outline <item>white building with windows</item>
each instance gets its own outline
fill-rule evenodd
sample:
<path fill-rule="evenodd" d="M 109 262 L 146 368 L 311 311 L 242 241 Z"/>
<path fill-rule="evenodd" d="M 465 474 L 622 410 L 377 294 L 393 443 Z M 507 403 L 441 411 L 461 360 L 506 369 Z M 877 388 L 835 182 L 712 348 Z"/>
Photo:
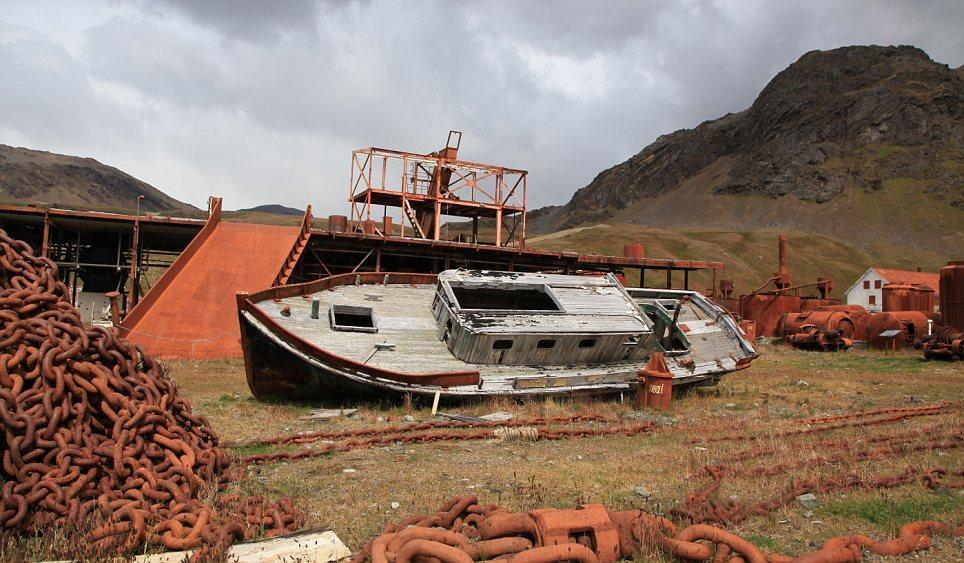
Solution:
<path fill-rule="evenodd" d="M 871 267 L 845 292 L 846 303 L 860 305 L 872 312 L 880 312 L 882 305 L 882 286 L 889 284 L 924 285 L 934 290 L 935 294 L 935 303 L 938 296 L 939 286 L 939 274 L 930 272 L 914 271 Z"/>

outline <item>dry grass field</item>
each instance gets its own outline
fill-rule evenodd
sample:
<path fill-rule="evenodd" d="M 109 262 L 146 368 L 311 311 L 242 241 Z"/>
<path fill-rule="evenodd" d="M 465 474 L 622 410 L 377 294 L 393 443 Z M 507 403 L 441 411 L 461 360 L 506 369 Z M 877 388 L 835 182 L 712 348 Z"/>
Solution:
<path fill-rule="evenodd" d="M 678 393 L 666 415 L 643 414 L 661 425 L 655 432 L 629 437 L 591 437 L 549 442 L 487 440 L 387 445 L 295 461 L 246 466 L 247 477 L 234 486 L 247 493 L 294 497 L 308 513 L 308 527 L 331 527 L 354 550 L 386 526 L 415 513 L 433 512 L 445 499 L 458 494 L 474 494 L 517 511 L 537 507 L 573 507 L 579 503 L 600 502 L 616 509 L 638 508 L 662 513 L 678 505 L 688 493 L 707 482 L 701 469 L 757 447 L 767 453 L 729 464 L 738 474 L 725 480 L 715 497 L 751 504 L 778 496 L 796 479 L 819 479 L 852 474 L 868 479 L 938 466 L 954 471 L 964 467 L 964 457 L 954 445 L 860 460 L 879 437 L 908 438 L 915 445 L 918 433 L 929 432 L 959 444 L 962 421 L 960 404 L 937 414 L 878 424 L 793 436 L 773 437 L 783 431 L 804 428 L 799 419 L 873 409 L 916 407 L 942 401 L 964 401 L 964 364 L 926 362 L 912 352 L 890 355 L 860 351 L 832 354 L 808 353 L 766 346 L 752 368 L 727 376 L 719 386 Z M 917 479 L 896 488 L 817 493 L 821 505 L 809 511 L 795 501 L 767 516 L 752 516 L 733 530 L 767 550 L 796 555 L 814 549 L 827 538 L 846 533 L 864 533 L 880 539 L 890 538 L 903 523 L 924 518 L 959 524 L 964 520 L 962 489 L 927 490 Z M 432 418 L 428 406 L 360 404 L 356 416 L 326 421 L 303 420 L 313 404 L 257 402 L 247 390 L 241 360 L 170 363 L 173 376 L 197 411 L 207 416 L 225 441 L 236 443 L 300 432 L 345 430 L 398 424 L 406 414 L 420 421 Z M 635 422 L 631 404 L 615 399 L 535 400 L 523 403 L 498 400 L 466 405 L 442 405 L 441 411 L 478 415 L 500 410 L 522 417 L 589 413 L 628 418 L 627 424 Z M 936 537 L 932 548 L 913 557 L 934 561 L 962 560 L 964 548 L 960 538 Z M 238 456 L 279 451 L 275 446 L 232 446 Z M 744 473 L 760 466 L 770 469 L 768 477 L 751 477 Z M 734 433 L 756 439 L 721 441 L 711 439 Z M 641 485 L 651 494 L 647 499 L 634 491 Z"/>

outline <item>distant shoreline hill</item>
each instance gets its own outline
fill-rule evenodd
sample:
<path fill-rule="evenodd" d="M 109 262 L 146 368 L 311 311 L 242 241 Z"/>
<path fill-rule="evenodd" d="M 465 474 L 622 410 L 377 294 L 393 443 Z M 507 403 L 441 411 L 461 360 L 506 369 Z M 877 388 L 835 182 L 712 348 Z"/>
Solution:
<path fill-rule="evenodd" d="M 192 218 L 205 218 L 206 212 L 194 206 L 171 197 L 151 185 L 120 170 L 93 159 L 59 154 L 0 144 L 0 204 L 23 205 L 27 204 L 85 210 L 122 213 L 132 213 L 137 207 L 137 195 L 144 195 L 139 208 L 144 212 Z M 232 221 L 295 226 L 299 224 L 305 211 L 276 204 L 267 204 L 223 213 L 223 219 Z M 316 219 L 315 224 L 326 224 Z"/>
<path fill-rule="evenodd" d="M 931 60 L 925 52 L 913 47 L 856 46 L 807 53 L 771 80 L 749 109 L 663 136 L 626 161 L 599 173 L 589 185 L 577 191 L 567 205 L 534 210 L 529 218 L 532 236 L 603 223 L 675 229 L 694 227 L 740 231 L 785 229 L 819 233 L 879 256 L 888 251 L 886 247 L 926 250 L 931 263 L 934 254 L 960 260 L 964 229 L 964 66 L 955 70 Z"/>
<path fill-rule="evenodd" d="M 31 203 L 54 206 L 109 211 L 127 211 L 136 209 L 138 195 L 145 195 L 139 206 L 144 212 L 174 212 L 181 215 L 196 216 L 201 210 L 189 204 L 176 200 L 150 185 L 116 168 L 102 164 L 98 160 L 9 146 L 0 144 L 0 201 L 7 203 Z"/>

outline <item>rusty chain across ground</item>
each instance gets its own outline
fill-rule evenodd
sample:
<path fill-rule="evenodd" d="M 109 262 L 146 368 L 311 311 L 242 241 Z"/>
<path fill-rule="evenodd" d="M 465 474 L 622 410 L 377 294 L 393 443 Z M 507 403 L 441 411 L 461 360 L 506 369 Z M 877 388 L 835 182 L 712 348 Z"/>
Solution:
<path fill-rule="evenodd" d="M 435 432 L 414 429 L 425 425 L 415 425 L 404 428 L 399 432 L 393 433 L 391 427 L 369 431 L 358 431 L 365 433 L 352 435 L 369 436 L 368 438 L 351 440 L 326 444 L 321 447 L 290 452 L 281 452 L 257 454 L 242 458 L 241 463 L 267 463 L 279 461 L 290 461 L 323 456 L 333 453 L 400 443 L 422 443 L 446 441 L 463 441 L 493 439 L 497 438 L 499 429 L 508 427 L 502 424 L 485 424 L 484 430 L 473 427 L 465 431 L 444 430 Z M 656 424 L 647 421 L 633 425 L 600 427 L 561 428 L 548 426 L 534 427 L 515 425 L 508 428 L 531 428 L 532 432 L 525 436 L 526 439 L 550 441 L 581 437 L 621 435 L 632 436 L 651 432 L 657 428 Z M 571 422 L 572 417 L 566 417 L 558 420 Z M 540 418 L 531 420 L 546 421 Z M 494 430 L 487 427 L 494 426 Z M 576 417 L 582 419 L 587 417 Z"/>
<path fill-rule="evenodd" d="M 338 440 L 348 438 L 357 438 L 376 435 L 399 434 L 441 429 L 485 428 L 529 426 L 537 426 L 591 422 L 614 423 L 617 419 L 594 414 L 579 414 L 570 416 L 540 417 L 502 421 L 442 421 L 434 420 L 417 423 L 341 431 L 322 431 L 297 433 L 238 443 L 227 443 L 228 447 L 242 447 L 262 445 L 306 444 L 322 440 Z"/>
<path fill-rule="evenodd" d="M 739 434 L 728 434 L 716 436 L 691 437 L 690 443 L 711 443 L 729 441 L 753 441 L 816 434 L 847 428 L 854 428 L 888 424 L 898 422 L 917 417 L 941 415 L 961 411 L 961 403 L 940 402 L 935 404 L 918 407 L 882 409 L 878 411 L 867 411 L 852 413 L 820 419 L 808 419 L 797 422 L 804 424 L 818 424 L 822 421 L 830 421 L 821 425 L 769 433 L 756 431 Z M 856 420 L 869 416 L 875 416 L 881 414 L 888 415 L 868 420 Z"/>
<path fill-rule="evenodd" d="M 67 287 L 58 280 L 56 265 L 0 230 L 0 416 L 4 423 L 0 446 L 3 453 L 0 468 L 0 533 L 34 534 L 50 527 L 92 528 L 88 542 L 102 554 L 129 553 L 155 547 L 181 550 L 202 546 L 215 550 L 262 533 L 270 537 L 299 528 L 305 517 L 286 499 L 272 503 L 263 498 L 212 494 L 226 484 L 230 458 L 205 418 L 194 414 L 161 365 L 124 339 L 101 327 L 84 328 L 78 311 L 69 303 Z"/>
<path fill-rule="evenodd" d="M 539 509 L 524 513 L 513 513 L 494 505 L 481 505 L 477 496 L 451 498 L 435 515 L 417 515 L 386 529 L 355 556 L 353 563 L 408 563 L 435 559 L 441 563 L 469 563 L 480 560 L 506 561 L 510 563 L 547 563 L 561 561 L 577 561 L 581 563 L 610 563 L 643 555 L 655 549 L 680 559 L 695 561 L 766 563 L 843 563 L 861 560 L 864 548 L 877 555 L 901 555 L 930 547 L 933 534 L 961 536 L 964 530 L 933 521 L 921 521 L 903 525 L 895 539 L 881 542 L 862 535 L 841 536 L 825 541 L 820 549 L 796 558 L 765 552 L 747 540 L 723 529 L 705 524 L 693 524 L 681 529 L 667 518 L 637 510 L 612 511 L 601 505 L 584 505 L 575 510 Z"/>

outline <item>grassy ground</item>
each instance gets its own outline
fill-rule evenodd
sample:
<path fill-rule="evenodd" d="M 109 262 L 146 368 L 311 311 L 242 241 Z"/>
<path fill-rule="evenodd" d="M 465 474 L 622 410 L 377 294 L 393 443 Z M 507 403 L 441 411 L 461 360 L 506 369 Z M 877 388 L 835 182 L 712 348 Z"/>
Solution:
<path fill-rule="evenodd" d="M 479 494 L 483 500 L 519 510 L 542 506 L 569 507 L 585 502 L 601 502 L 617 509 L 639 508 L 661 512 L 673 507 L 704 480 L 698 474 L 701 467 L 757 445 L 774 447 L 777 453 L 735 465 L 743 468 L 804 460 L 804 469 L 768 478 L 735 477 L 725 481 L 718 497 L 751 502 L 768 499 L 783 491 L 794 478 L 817 478 L 849 472 L 868 477 L 900 473 L 910 466 L 924 469 L 935 465 L 960 470 L 964 456 L 955 448 L 859 462 L 847 459 L 848 453 L 863 450 L 867 439 L 881 434 L 898 435 L 934 427 L 943 432 L 961 429 L 960 408 L 944 415 L 914 418 L 886 425 L 838 430 L 813 436 L 770 439 L 765 436 L 793 426 L 792 419 L 885 407 L 910 407 L 945 400 L 964 400 L 964 364 L 924 362 L 915 354 L 883 355 L 875 352 L 807 353 L 764 346 L 762 357 L 747 370 L 729 375 L 715 388 L 695 389 L 676 397 L 669 415 L 674 423 L 650 435 L 586 438 L 557 442 L 480 441 L 452 443 L 402 444 L 348 452 L 296 462 L 252 466 L 238 488 L 249 493 L 294 497 L 309 513 L 309 526 L 331 526 L 353 550 L 385 526 L 409 515 L 434 511 L 446 498 L 458 494 Z M 810 513 L 796 502 L 766 517 L 752 517 L 734 529 L 764 548 L 796 555 L 815 548 L 826 538 L 845 533 L 864 533 L 886 539 L 904 522 L 927 517 L 958 524 L 964 519 L 964 499 L 960 490 L 931 492 L 916 483 L 889 490 L 818 494 L 821 504 Z M 420 420 L 431 417 L 428 408 L 367 404 L 352 418 L 323 422 L 301 419 L 313 405 L 289 403 L 267 404 L 255 401 L 246 388 L 241 361 L 171 363 L 174 378 L 198 411 L 207 416 L 224 439 L 237 442 L 302 431 L 360 428 L 397 423 L 407 413 Z M 614 400 L 491 402 L 455 407 L 443 405 L 444 410 L 475 414 L 503 410 L 526 416 L 587 412 L 628 416 L 632 407 Z M 934 547 L 920 557 L 935 561 L 964 559 L 964 545 L 958 540 L 936 537 Z M 745 432 L 764 436 L 754 444 L 706 441 L 705 437 Z M 239 456 L 273 450 L 268 446 L 234 448 Z M 846 459 L 830 465 L 819 463 L 819 457 L 843 452 Z M 652 495 L 646 500 L 633 490 L 644 485 Z M 820 446 L 823 441 L 836 442 L 836 446 Z"/>

